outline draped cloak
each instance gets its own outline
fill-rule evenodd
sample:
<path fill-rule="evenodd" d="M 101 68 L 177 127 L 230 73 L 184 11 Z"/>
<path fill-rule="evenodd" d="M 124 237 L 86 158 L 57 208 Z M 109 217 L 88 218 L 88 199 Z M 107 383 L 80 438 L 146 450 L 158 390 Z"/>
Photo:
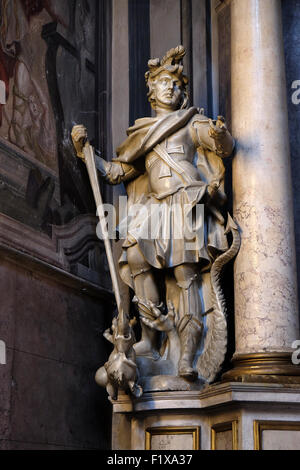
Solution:
<path fill-rule="evenodd" d="M 127 228 L 127 235 L 122 247 L 122 253 L 119 261 L 120 275 L 126 284 L 133 288 L 133 282 L 127 259 L 127 249 L 137 243 L 145 258 L 152 267 L 159 269 L 170 268 L 185 263 L 199 263 L 202 270 L 208 269 L 217 253 L 226 251 L 228 247 L 227 238 L 225 234 L 223 217 L 217 208 L 205 203 L 204 218 L 202 211 L 198 212 L 198 221 L 193 214 L 193 228 L 188 230 L 189 236 L 187 241 L 185 233 L 180 236 L 181 223 L 187 214 L 184 207 L 189 207 L 189 212 L 194 211 L 197 204 L 203 204 L 206 192 L 206 188 L 211 181 L 218 181 L 220 185 L 219 191 L 223 193 L 224 181 L 224 168 L 221 158 L 214 152 L 199 145 L 196 163 L 202 181 L 184 185 L 172 194 L 162 199 L 158 199 L 151 192 L 149 186 L 148 175 L 145 169 L 145 157 L 148 152 L 155 150 L 155 146 L 183 127 L 191 124 L 195 117 L 200 121 L 207 118 L 201 115 L 195 116 L 198 112 L 197 108 L 193 107 L 186 110 L 179 110 L 171 113 L 161 118 L 143 118 L 136 120 L 134 125 L 127 130 L 128 138 L 117 148 L 117 158 L 113 161 L 129 164 L 143 173 L 128 183 L 126 188 L 128 196 L 128 213 L 134 204 L 139 204 L 148 209 L 148 218 L 143 211 L 127 217 L 120 223 L 121 231 L 124 224 Z M 152 238 L 144 237 L 144 226 L 155 213 L 155 207 L 160 211 L 156 221 L 154 237 L 152 232 Z M 182 209 L 181 213 L 171 211 L 175 204 Z M 187 242 L 193 242 L 195 248 L 186 250 Z M 198 237 L 201 230 L 203 235 Z M 177 237 L 172 236 L 176 231 Z"/>

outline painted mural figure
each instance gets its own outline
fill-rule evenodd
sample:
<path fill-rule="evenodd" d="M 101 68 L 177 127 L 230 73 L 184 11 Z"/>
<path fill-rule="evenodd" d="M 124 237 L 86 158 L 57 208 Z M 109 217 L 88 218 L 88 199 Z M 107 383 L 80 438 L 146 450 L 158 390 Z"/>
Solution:
<path fill-rule="evenodd" d="M 221 159 L 231 155 L 234 147 L 234 141 L 226 127 L 224 118 L 220 116 L 215 123 L 194 107 L 188 108 L 187 78 L 183 72 L 182 59 L 185 53 L 182 45 L 166 53 L 162 60 L 153 59 L 148 62 L 149 69 L 145 75 L 147 85 L 149 90 L 148 97 L 156 116 L 139 119 L 127 131 L 128 137 L 117 150 L 117 157 L 111 162 L 99 159 L 98 169 L 109 184 L 125 182 L 128 196 L 129 215 L 125 218 L 127 230 L 119 263 L 119 271 L 122 279 L 135 293 L 134 301 L 138 309 L 142 332 L 140 341 L 133 346 L 140 375 L 140 383 L 144 389 L 187 389 L 192 382 L 212 381 L 222 364 L 226 348 L 226 324 L 224 299 L 220 287 L 219 278 L 222 268 L 237 252 L 239 243 L 236 228 L 229 215 L 227 228 L 221 211 L 227 196 L 224 192 L 224 166 Z M 81 154 L 87 135 L 84 126 L 74 126 L 72 133 L 73 141 L 77 154 Z M 104 384 L 108 381 L 105 367 L 99 370 L 98 382 Z M 232 232 L 234 241 L 229 248 L 226 233 Z M 131 215 L 130 208 L 137 204 L 141 209 Z M 114 385 L 113 399 L 117 396 L 117 384 Z"/>
<path fill-rule="evenodd" d="M 7 101 L 9 105 L 1 106 L 0 113 L 0 123 L 1 135 L 5 137 L 11 142 L 24 151 L 30 154 L 52 169 L 56 169 L 56 135 L 54 118 L 51 107 L 45 71 L 45 58 L 47 46 L 41 36 L 43 25 L 52 21 L 63 24 L 64 20 L 56 14 L 51 0 L 1 0 L 0 61 L 0 79 L 5 83 Z"/>

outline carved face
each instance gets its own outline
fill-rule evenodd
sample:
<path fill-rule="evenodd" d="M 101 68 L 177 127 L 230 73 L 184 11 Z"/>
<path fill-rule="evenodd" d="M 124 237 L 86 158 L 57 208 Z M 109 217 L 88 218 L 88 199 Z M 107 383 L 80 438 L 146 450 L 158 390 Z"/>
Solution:
<path fill-rule="evenodd" d="M 182 98 L 182 83 L 178 77 L 174 74 L 163 71 L 158 76 L 155 83 L 154 88 L 154 93 L 156 105 L 156 109 L 158 107 L 166 109 L 174 110 L 178 109 L 180 102 Z"/>

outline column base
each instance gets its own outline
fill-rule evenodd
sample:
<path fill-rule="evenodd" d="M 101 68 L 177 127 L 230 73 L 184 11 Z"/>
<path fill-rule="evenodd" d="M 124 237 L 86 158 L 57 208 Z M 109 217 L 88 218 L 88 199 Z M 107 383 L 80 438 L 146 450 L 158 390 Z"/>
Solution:
<path fill-rule="evenodd" d="M 232 361 L 234 368 L 223 374 L 222 381 L 228 381 L 266 383 L 297 384 L 300 384 L 300 365 L 294 365 L 291 360 L 291 352 L 260 352 L 262 353 L 242 354 L 234 355 Z"/>

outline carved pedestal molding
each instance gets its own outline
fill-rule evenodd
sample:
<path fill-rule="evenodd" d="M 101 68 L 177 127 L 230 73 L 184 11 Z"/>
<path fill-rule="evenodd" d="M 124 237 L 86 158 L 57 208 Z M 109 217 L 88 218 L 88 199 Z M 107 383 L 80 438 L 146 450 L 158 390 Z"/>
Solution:
<path fill-rule="evenodd" d="M 293 376 L 299 376 L 299 366 L 293 366 L 291 359 L 291 349 L 293 341 L 300 338 L 299 333 L 295 253 L 291 184 L 285 74 L 281 17 L 281 4 L 279 0 L 231 0 L 232 52 L 232 133 L 237 141 L 237 152 L 233 164 L 234 215 L 241 229 L 242 237 L 241 249 L 235 263 L 235 319 L 236 351 L 234 357 L 234 369 L 226 375 L 231 379 L 249 380 L 256 374 L 256 380 L 276 380 L 275 375 L 279 381 L 291 381 Z"/>
<path fill-rule="evenodd" d="M 113 402 L 113 423 L 112 446 L 113 450 L 172 450 L 177 449 L 184 450 L 240 450 L 271 449 L 276 450 L 299 449 L 300 413 L 300 389 L 298 384 L 254 383 L 232 383 L 213 384 L 200 391 L 169 391 L 145 393 L 142 397 L 134 399 L 125 394 L 120 393 L 117 401 Z M 279 430 L 281 437 L 275 437 Z"/>

